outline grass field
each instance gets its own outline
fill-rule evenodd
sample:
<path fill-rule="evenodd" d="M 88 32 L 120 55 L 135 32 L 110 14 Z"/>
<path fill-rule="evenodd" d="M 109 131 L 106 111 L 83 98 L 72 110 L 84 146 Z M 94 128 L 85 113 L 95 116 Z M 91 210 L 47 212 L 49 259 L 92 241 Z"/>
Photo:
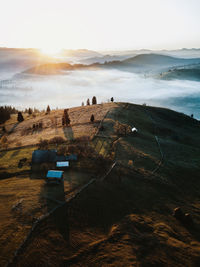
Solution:
<path fill-rule="evenodd" d="M 1 215 L 0 232 L 0 246 L 2 250 L 0 262 L 3 266 L 11 258 L 33 223 L 35 218 L 55 208 L 59 202 L 63 202 L 92 178 L 97 178 L 96 182 L 91 185 L 70 202 L 39 225 L 22 252 L 12 266 L 58 266 L 199 266 L 200 262 L 200 205 L 199 182 L 200 160 L 200 146 L 199 142 L 200 126 L 198 122 L 182 114 L 166 109 L 142 106 L 124 103 L 112 103 L 101 105 L 70 109 L 69 113 L 72 119 L 73 138 L 87 135 L 91 137 L 89 144 L 95 151 L 104 157 L 110 159 L 110 163 L 117 162 L 116 166 L 102 182 L 99 178 L 108 171 L 108 165 L 94 160 L 91 155 L 87 158 L 80 158 L 64 176 L 64 185 L 56 188 L 45 186 L 44 180 L 38 179 L 30 179 L 29 175 L 14 176 L 8 179 L 0 180 Z M 26 157 L 29 163 L 34 146 L 17 150 L 0 152 L 0 160 L 1 174 L 5 171 L 12 173 L 30 170 L 30 164 L 26 165 L 19 170 L 17 166 L 20 159 Z M 179 205 L 185 213 L 190 213 L 193 220 L 193 225 L 186 225 L 172 216 L 173 209 Z M 113 127 L 119 122 L 138 129 L 138 135 L 118 136 Z M 28 118 L 10 134 L 9 140 L 15 139 L 23 129 L 23 125 L 31 124 L 35 121 Z M 23 137 L 24 144 L 35 143 L 45 132 Z M 45 138 L 49 139 L 55 136 L 55 128 L 50 127 L 45 128 L 46 133 Z M 101 119 L 107 114 L 103 121 L 103 130 L 93 137 Z M 86 121 L 94 112 L 97 119 L 97 124 L 91 124 Z M 52 111 L 52 115 L 39 115 L 34 120 L 55 116 Z M 58 125 L 58 135 L 62 136 L 63 128 Z M 63 111 L 55 111 L 56 115 L 60 117 Z M 81 118 L 77 115 L 84 114 Z M 157 142 L 155 136 L 159 142 L 160 148 Z M 164 156 L 162 160 L 161 150 Z"/>

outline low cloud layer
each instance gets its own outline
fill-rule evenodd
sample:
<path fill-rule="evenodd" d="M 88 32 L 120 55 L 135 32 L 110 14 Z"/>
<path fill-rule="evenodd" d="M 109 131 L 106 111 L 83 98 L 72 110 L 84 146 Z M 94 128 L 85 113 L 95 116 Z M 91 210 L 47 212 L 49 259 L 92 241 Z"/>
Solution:
<path fill-rule="evenodd" d="M 29 107 L 46 108 L 48 103 L 53 108 L 60 107 L 58 108 L 70 107 L 80 105 L 83 100 L 85 103 L 87 98 L 91 98 L 93 95 L 97 96 L 98 103 L 105 102 L 113 96 L 116 101 L 130 102 L 142 104 L 144 102 L 150 105 L 162 106 L 170 108 L 189 114 L 193 113 L 200 119 L 200 107 L 199 103 L 200 97 L 200 82 L 175 80 L 171 81 L 165 81 L 151 78 L 147 78 L 131 73 L 114 70 L 99 70 L 97 71 L 80 71 L 66 72 L 65 74 L 57 76 L 45 76 L 29 75 L 7 81 L 1 81 L 0 88 L 0 105 L 12 105 L 21 108 Z"/>

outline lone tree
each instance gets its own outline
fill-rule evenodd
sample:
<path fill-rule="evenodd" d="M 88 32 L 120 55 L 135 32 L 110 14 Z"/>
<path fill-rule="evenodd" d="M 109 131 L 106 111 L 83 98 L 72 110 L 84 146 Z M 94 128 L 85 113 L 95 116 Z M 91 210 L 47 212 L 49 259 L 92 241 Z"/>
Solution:
<path fill-rule="evenodd" d="M 49 113 L 50 113 L 51 110 L 49 105 L 48 104 L 46 112 Z"/>
<path fill-rule="evenodd" d="M 87 105 L 90 105 L 90 101 L 88 97 L 87 101 Z"/>
<path fill-rule="evenodd" d="M 112 96 L 111 98 L 111 102 L 114 102 L 114 98 Z"/>
<path fill-rule="evenodd" d="M 97 103 L 97 101 L 96 96 L 93 96 L 92 101 L 92 105 L 98 104 Z"/>
<path fill-rule="evenodd" d="M 82 106 L 84 106 L 84 102 L 82 102 Z"/>
<path fill-rule="evenodd" d="M 31 108 L 28 109 L 28 113 L 30 116 L 33 112 Z"/>
<path fill-rule="evenodd" d="M 23 116 L 21 112 L 18 112 L 18 117 L 17 118 L 18 122 L 20 122 L 24 121 L 24 120 Z"/>
<path fill-rule="evenodd" d="M 92 113 L 90 120 L 93 124 L 94 121 L 94 115 Z"/>
<path fill-rule="evenodd" d="M 68 109 L 64 109 L 64 113 L 62 119 L 62 123 L 63 127 L 64 125 L 68 126 L 70 124 L 70 120 L 68 112 Z"/>

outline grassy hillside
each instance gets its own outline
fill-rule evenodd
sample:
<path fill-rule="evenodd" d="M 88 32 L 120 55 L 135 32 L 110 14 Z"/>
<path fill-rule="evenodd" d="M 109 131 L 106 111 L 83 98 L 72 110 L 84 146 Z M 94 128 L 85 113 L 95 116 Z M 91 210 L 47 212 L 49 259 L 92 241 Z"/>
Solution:
<path fill-rule="evenodd" d="M 87 156 L 82 156 L 65 174 L 64 185 L 59 187 L 47 187 L 42 179 L 30 179 L 29 174 L 1 180 L 1 209 L 4 215 L 0 227 L 3 234 L 0 240 L 0 247 L 3 247 L 1 259 L 2 264 L 12 260 L 14 253 L 28 233 L 36 218 L 58 206 L 58 202 L 69 201 L 67 205 L 62 206 L 40 223 L 37 226 L 23 248 L 10 266 L 180 266 L 200 266 L 200 237 L 199 233 L 200 213 L 199 175 L 200 167 L 200 146 L 199 141 L 200 127 L 199 122 L 183 114 L 166 109 L 123 103 L 108 103 L 108 104 L 70 109 L 68 114 L 74 114 L 72 128 L 78 137 L 85 135 L 91 136 L 89 143 L 85 147 L 86 151 L 88 145 L 93 152 Z M 190 213 L 193 223 L 189 224 L 177 219 L 172 215 L 173 209 L 179 205 L 185 213 Z M 117 123 L 138 128 L 138 135 L 120 135 L 115 132 Z M 1 166 L 10 160 L 11 163 L 18 160 L 18 155 L 11 157 L 10 152 L 0 152 L 1 160 Z M 70 201 L 70 197 L 81 189 L 83 185 L 93 178 L 97 179 Z M 21 125 L 40 119 L 56 115 L 52 113 L 51 115 L 43 115 L 25 120 Z M 88 115 L 95 112 L 98 120 L 95 125 L 88 123 Z M 47 126 L 45 137 L 53 136 L 52 128 Z M 80 120 L 80 125 L 75 125 L 80 113 L 85 115 Z M 102 155 L 104 159 L 95 159 L 95 153 Z M 72 140 L 66 138 L 66 147 L 71 144 Z M 100 131 L 96 130 L 102 119 Z M 37 139 L 31 136 L 33 143 Z M 20 199 L 21 204 L 15 208 Z M 62 111 L 54 111 L 59 115 Z M 17 132 L 23 129 L 15 128 Z M 15 130 L 10 136 L 16 134 Z M 62 133 L 61 128 L 57 133 Z M 5 200 L 7 204 L 5 209 Z"/>
<path fill-rule="evenodd" d="M 200 65 L 199 65 L 194 66 L 186 68 L 174 69 L 171 70 L 166 72 L 162 73 L 161 78 L 165 80 L 178 79 L 184 80 L 188 80 L 199 81 L 200 79 Z"/>

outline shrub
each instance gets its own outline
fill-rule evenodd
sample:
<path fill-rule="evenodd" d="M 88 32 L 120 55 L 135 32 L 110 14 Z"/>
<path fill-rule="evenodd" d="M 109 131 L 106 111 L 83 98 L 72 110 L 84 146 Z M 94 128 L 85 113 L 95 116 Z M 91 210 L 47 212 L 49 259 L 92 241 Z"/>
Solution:
<path fill-rule="evenodd" d="M 39 122 L 38 126 L 40 129 L 43 128 L 43 123 L 41 122 Z"/>
<path fill-rule="evenodd" d="M 130 126 L 126 124 L 122 124 L 117 121 L 114 127 L 114 130 L 117 135 L 122 135 L 126 136 L 127 134 L 131 133 L 131 128 Z"/>
<path fill-rule="evenodd" d="M 40 139 L 39 143 L 38 144 L 38 148 L 41 149 L 48 149 L 48 140 L 44 139 Z"/>
<path fill-rule="evenodd" d="M 56 136 L 54 137 L 49 140 L 49 144 L 62 144 L 66 142 L 66 141 L 63 137 L 59 136 Z"/>
<path fill-rule="evenodd" d="M 88 136 L 82 136 L 80 137 L 76 137 L 78 138 L 74 139 L 74 142 L 78 143 L 81 142 L 85 143 L 90 141 L 90 137 Z"/>
<path fill-rule="evenodd" d="M 59 147 L 57 151 L 57 154 L 60 155 L 65 155 L 67 150 L 66 146 L 62 146 L 64 145 L 60 146 Z"/>

